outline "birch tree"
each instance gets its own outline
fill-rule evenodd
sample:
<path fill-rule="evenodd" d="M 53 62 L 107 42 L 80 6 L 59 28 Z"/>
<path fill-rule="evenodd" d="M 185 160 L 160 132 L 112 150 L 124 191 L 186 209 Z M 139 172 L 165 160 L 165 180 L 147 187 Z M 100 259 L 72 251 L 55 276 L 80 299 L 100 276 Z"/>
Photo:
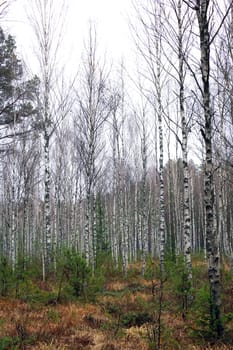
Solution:
<path fill-rule="evenodd" d="M 233 6 L 230 0 L 226 2 L 227 6 L 231 5 L 230 12 L 223 25 L 224 29 L 215 44 L 215 49 L 216 57 L 215 61 L 216 68 L 215 77 L 217 88 L 217 95 L 215 99 L 215 106 L 217 113 L 216 123 L 217 129 L 217 133 L 214 145 L 214 149 L 218 163 L 217 180 L 216 189 L 218 217 L 218 233 L 220 241 L 220 247 L 229 257 L 232 253 L 232 246 L 231 233 L 228 228 L 227 201 L 228 194 L 227 191 L 227 184 L 230 179 L 229 174 L 229 167 L 232 163 L 232 149 L 233 141 L 232 137 L 233 119 L 233 106 L 232 93 L 233 89 L 232 82 L 233 72 L 232 68 L 233 60 Z"/>
<path fill-rule="evenodd" d="M 142 255 L 142 275 L 144 276 L 145 272 L 146 262 L 146 257 L 148 253 L 148 248 L 149 244 L 148 239 L 147 214 L 148 216 L 147 207 L 146 191 L 147 183 L 146 185 L 147 175 L 147 167 L 148 149 L 147 140 L 148 136 L 146 130 L 146 122 L 145 115 L 146 111 L 145 107 L 143 107 L 142 114 L 142 129 L 141 146 L 142 168 L 142 232 L 143 236 Z"/>
<path fill-rule="evenodd" d="M 191 249 L 191 222 L 190 199 L 189 173 L 188 166 L 188 135 L 191 127 L 190 120 L 188 113 L 192 113 L 186 102 L 189 88 L 184 84 L 187 76 L 187 62 L 191 44 L 191 31 L 193 19 L 188 8 L 184 5 L 182 0 L 169 0 L 168 5 L 164 10 L 166 20 L 165 23 L 165 28 L 163 36 L 166 43 L 164 47 L 163 53 L 169 65 L 168 73 L 174 82 L 175 86 L 174 98 L 178 100 L 178 108 L 172 103 L 178 110 L 177 122 L 175 119 L 174 112 L 172 116 L 168 116 L 168 127 L 175 136 L 176 140 L 176 145 L 180 145 L 182 150 L 183 172 L 183 188 L 182 192 L 183 196 L 182 201 L 182 205 L 180 205 L 180 200 L 176 194 L 177 209 L 182 211 L 180 224 L 182 232 L 182 237 L 178 240 L 183 248 L 184 257 L 189 281 L 191 282 L 192 278 Z M 178 215 L 175 215 L 174 220 L 178 221 Z M 176 230 L 177 234 L 180 230 Z"/>
<path fill-rule="evenodd" d="M 146 6 L 135 6 L 138 14 L 138 18 L 142 31 L 141 35 L 135 27 L 134 30 L 135 41 L 139 53 L 146 64 L 147 72 L 142 72 L 142 76 L 146 76 L 148 84 L 145 89 L 145 93 L 155 112 L 155 116 L 158 122 L 159 165 L 159 213 L 160 257 L 161 272 L 165 270 L 165 222 L 164 199 L 164 129 L 163 122 L 164 113 L 162 91 L 166 84 L 166 79 L 164 75 L 164 67 L 162 64 L 162 17 L 163 5 L 160 1 L 156 4 L 152 1 L 147 1 Z M 148 93 L 148 88 L 151 91 Z"/>
<path fill-rule="evenodd" d="M 55 97 L 55 84 L 59 85 L 57 77 L 57 66 L 60 42 L 64 23 L 66 5 L 64 1 L 58 5 L 54 0 L 34 0 L 30 5 L 28 16 L 34 32 L 35 38 L 35 51 L 38 62 L 40 72 L 39 76 L 40 80 L 40 112 L 41 118 L 39 126 L 41 130 L 43 147 L 44 161 L 44 236 L 43 241 L 44 247 L 42 259 L 43 261 L 43 273 L 44 279 L 46 274 L 50 272 L 52 255 L 54 253 L 53 242 L 51 216 L 51 178 L 50 149 L 51 137 L 56 127 L 66 112 L 59 110 L 59 104 Z"/>
<path fill-rule="evenodd" d="M 184 84 L 185 79 L 184 64 L 184 45 L 183 41 L 184 35 L 184 25 L 183 18 L 187 17 L 187 12 L 182 14 L 182 1 L 178 0 L 177 9 L 178 35 L 178 48 L 179 70 L 178 74 L 179 76 L 179 103 L 180 113 L 182 128 L 182 148 L 183 168 L 184 198 L 183 200 L 184 204 L 183 230 L 184 246 L 184 252 L 189 281 L 193 280 L 192 279 L 192 274 L 191 251 L 191 223 L 190 202 L 189 198 L 190 194 L 189 181 L 188 156 L 187 142 L 189 126 L 185 113 L 185 107 Z"/>
<path fill-rule="evenodd" d="M 143 98 L 142 87 L 141 88 L 141 104 L 134 113 L 135 117 L 135 121 L 138 130 L 133 129 L 132 134 L 139 134 L 139 141 L 137 137 L 134 147 L 135 158 L 140 157 L 139 159 L 135 159 L 135 174 L 134 178 L 135 184 L 135 209 L 136 213 L 132 213 L 135 217 L 135 221 L 136 225 L 135 230 L 139 232 L 139 238 L 136 234 L 136 239 L 140 241 L 136 243 L 140 248 L 142 256 L 142 274 L 144 277 L 146 266 L 146 259 L 149 252 L 149 237 L 148 222 L 149 202 L 147 178 L 148 170 L 148 154 L 149 134 L 148 130 L 149 120 L 148 115 L 150 115 L 149 109 L 147 105 L 149 103 Z M 140 146 L 140 151 L 137 151 L 136 146 L 138 142 Z M 132 121 L 131 125 L 134 123 Z"/>
<path fill-rule="evenodd" d="M 85 183 L 85 217 L 84 250 L 87 263 L 90 263 L 94 270 L 96 259 L 96 238 L 96 187 L 97 179 L 101 171 L 101 164 L 96 162 L 100 157 L 103 150 L 103 144 L 101 136 L 103 130 L 104 124 L 108 117 L 110 112 L 110 101 L 108 100 L 107 79 L 107 73 L 104 66 L 101 62 L 97 55 L 97 38 L 95 28 L 90 25 L 85 50 L 83 72 L 81 84 L 81 92 L 77 92 L 78 106 L 77 116 L 75 120 L 76 129 L 77 129 L 78 150 L 83 167 Z"/>
<path fill-rule="evenodd" d="M 118 117 L 118 111 L 121 99 L 121 94 L 117 90 L 113 95 L 111 103 L 111 113 L 112 125 L 111 132 L 112 156 L 112 175 L 113 179 L 112 190 L 113 201 L 112 208 L 112 220 L 111 224 L 112 230 L 111 229 L 112 238 L 111 236 L 112 248 L 112 255 L 118 267 L 119 257 L 119 215 L 118 217 L 119 211 L 119 201 L 118 194 L 119 184 L 118 169 L 120 149 L 120 127 Z"/>
<path fill-rule="evenodd" d="M 198 24 L 200 53 L 200 66 L 202 85 L 200 85 L 196 76 L 195 79 L 202 96 L 202 105 L 204 117 L 204 127 L 201 131 L 203 136 L 205 147 L 205 167 L 204 196 L 206 220 L 206 243 L 208 262 L 208 273 L 210 288 L 210 326 L 216 333 L 220 337 L 223 333 L 223 326 L 221 316 L 221 302 L 220 291 L 221 287 L 220 274 L 220 268 L 219 245 L 216 226 L 215 207 L 214 173 L 213 152 L 213 126 L 214 112 L 211 103 L 210 74 L 211 68 L 211 62 L 210 58 L 211 50 L 211 46 L 221 27 L 224 20 L 227 15 L 230 8 L 226 12 L 223 18 L 221 18 L 221 22 L 215 33 L 211 33 L 210 24 L 212 13 L 214 9 L 214 2 L 210 0 L 201 0 L 188 2 L 184 0 L 189 7 L 195 11 Z"/>

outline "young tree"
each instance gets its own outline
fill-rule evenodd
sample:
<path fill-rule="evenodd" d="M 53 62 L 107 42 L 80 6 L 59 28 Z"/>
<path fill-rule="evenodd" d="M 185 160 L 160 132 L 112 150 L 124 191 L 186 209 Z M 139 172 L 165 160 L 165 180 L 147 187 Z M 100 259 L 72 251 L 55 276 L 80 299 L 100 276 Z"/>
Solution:
<path fill-rule="evenodd" d="M 108 77 L 104 67 L 101 63 L 97 55 L 97 38 L 95 28 L 90 26 L 86 48 L 83 69 L 83 74 L 81 82 L 81 87 L 77 91 L 78 107 L 77 116 L 75 120 L 75 124 L 77 131 L 77 144 L 79 155 L 81 160 L 84 173 L 86 198 L 85 205 L 85 221 L 84 246 L 86 262 L 91 264 L 94 270 L 96 260 L 96 250 L 97 246 L 96 227 L 96 188 L 98 176 L 100 176 L 101 168 L 101 164 L 97 162 L 103 151 L 102 133 L 104 125 L 110 113 L 110 101 L 108 96 L 107 81 Z"/>

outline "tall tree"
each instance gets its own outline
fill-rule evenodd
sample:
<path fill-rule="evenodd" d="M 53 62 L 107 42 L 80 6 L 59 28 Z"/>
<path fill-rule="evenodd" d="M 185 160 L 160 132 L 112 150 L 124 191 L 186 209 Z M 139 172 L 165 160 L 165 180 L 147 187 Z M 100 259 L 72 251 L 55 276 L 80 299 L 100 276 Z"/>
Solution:
<path fill-rule="evenodd" d="M 214 112 L 211 103 L 210 74 L 211 67 L 210 60 L 211 45 L 218 33 L 229 11 L 230 7 L 229 7 L 224 16 L 220 21 L 220 24 L 215 33 L 211 33 L 210 22 L 214 6 L 214 2 L 210 0 L 193 0 L 189 2 L 184 0 L 187 5 L 195 11 L 198 23 L 200 52 L 200 67 L 202 82 L 202 87 L 198 82 L 197 76 L 195 78 L 202 96 L 202 105 L 204 117 L 204 127 L 201 131 L 203 136 L 205 147 L 205 171 L 204 194 L 206 221 L 206 245 L 208 261 L 208 273 L 210 288 L 210 325 L 219 337 L 223 334 L 223 326 L 221 316 L 221 304 L 220 289 L 221 285 L 220 276 L 220 266 L 219 245 L 217 231 L 215 212 L 215 200 L 214 177 L 213 146 L 213 128 Z"/>
<path fill-rule="evenodd" d="M 185 103 L 184 84 L 185 80 L 184 61 L 184 34 L 185 32 L 183 20 L 186 17 L 187 13 L 182 14 L 182 1 L 178 0 L 177 9 L 178 35 L 178 43 L 179 75 L 179 103 L 180 113 L 182 128 L 182 149 L 183 167 L 184 197 L 183 201 L 184 203 L 183 212 L 184 210 L 183 219 L 183 228 L 184 250 L 184 254 L 186 263 L 186 267 L 188 272 L 188 278 L 190 282 L 192 279 L 192 274 L 191 251 L 191 221 L 190 202 L 189 198 L 190 194 L 189 180 L 188 157 L 188 150 L 187 143 L 189 126 L 185 112 Z"/>
<path fill-rule="evenodd" d="M 17 219 L 18 197 L 17 193 L 19 189 L 19 184 L 17 172 L 18 154 L 18 150 L 21 135 L 23 139 L 33 131 L 36 116 L 38 111 L 37 106 L 38 80 L 36 77 L 29 81 L 24 81 L 23 66 L 16 53 L 16 44 L 14 38 L 10 35 L 6 35 L 1 27 L 0 29 L 0 129 L 1 151 L 3 156 L 12 157 L 12 166 L 9 175 L 12 174 L 11 181 L 13 177 L 10 190 L 12 203 L 12 217 L 9 218 L 11 235 L 10 244 L 10 257 L 13 268 L 17 262 L 17 256 L 18 248 L 17 244 L 19 240 L 17 226 Z M 6 167 L 3 163 L 1 166 L 3 173 Z M 9 236 L 5 236 L 5 239 L 8 240 Z M 2 253 L 6 254 L 6 250 Z"/>
<path fill-rule="evenodd" d="M 210 34 L 208 13 L 208 9 L 210 4 L 210 0 L 204 0 L 196 2 L 195 6 L 199 27 L 201 58 L 201 72 L 203 88 L 202 92 L 205 123 L 204 135 L 206 159 L 205 160 L 205 199 L 206 221 L 206 240 L 208 260 L 209 264 L 208 271 L 211 293 L 211 308 L 210 313 L 212 325 L 216 330 L 218 335 L 221 336 L 223 332 L 223 328 L 220 309 L 221 302 L 220 297 L 220 265 L 218 243 L 216 233 L 216 227 L 214 215 L 214 200 L 213 165 L 212 126 L 213 122 L 213 111 L 211 110 L 210 99 Z"/>
<path fill-rule="evenodd" d="M 148 85 L 145 89 L 145 94 L 152 107 L 155 112 L 155 116 L 157 120 L 158 129 L 159 161 L 159 198 L 159 224 L 160 246 L 160 259 L 161 271 L 165 271 L 165 223 L 164 200 L 164 119 L 163 121 L 164 114 L 162 90 L 166 84 L 166 79 L 164 76 L 165 69 L 162 63 L 162 22 L 163 4 L 160 0 L 156 4 L 152 1 L 148 0 L 145 6 L 135 6 L 138 14 L 138 19 L 141 26 L 142 32 L 138 32 L 137 28 L 134 28 L 135 41 L 139 52 L 146 64 L 147 72 L 142 71 L 142 76 L 147 78 Z M 147 91 L 149 85 L 149 94 Z"/>
<path fill-rule="evenodd" d="M 40 128 L 42 137 L 44 160 L 44 236 L 43 240 L 44 244 L 43 257 L 43 273 L 44 277 L 50 271 L 52 258 L 54 252 L 53 245 L 54 238 L 52 233 L 51 212 L 51 176 L 50 153 L 50 148 L 51 138 L 55 129 L 67 113 L 67 107 L 64 112 L 63 107 L 65 98 L 62 95 L 62 101 L 58 99 L 55 90 L 59 84 L 58 73 L 60 78 L 62 78 L 61 73 L 57 71 L 57 67 L 61 37 L 64 24 L 65 12 L 66 7 L 65 0 L 58 4 L 53 0 L 33 0 L 30 4 L 28 16 L 35 35 L 35 50 L 38 60 L 40 75 L 40 94 L 39 98 L 40 108 Z"/>

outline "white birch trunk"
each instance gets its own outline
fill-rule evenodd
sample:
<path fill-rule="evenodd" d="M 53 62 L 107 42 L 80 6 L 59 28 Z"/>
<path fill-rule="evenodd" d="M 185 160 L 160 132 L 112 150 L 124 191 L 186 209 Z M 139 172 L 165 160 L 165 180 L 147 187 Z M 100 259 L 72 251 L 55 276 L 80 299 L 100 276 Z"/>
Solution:
<path fill-rule="evenodd" d="M 188 159 L 188 149 L 187 145 L 188 133 L 188 128 L 185 113 L 185 107 L 184 84 L 184 65 L 183 38 L 183 26 L 181 0 L 178 0 L 178 28 L 179 32 L 178 37 L 179 43 L 178 47 L 179 69 L 179 99 L 180 113 L 182 125 L 182 145 L 183 167 L 183 182 L 184 186 L 183 211 L 183 228 L 184 254 L 187 272 L 188 272 L 188 279 L 191 283 L 192 279 L 192 273 L 191 250 L 191 223 L 190 200 L 189 196 L 190 194 L 189 178 Z"/>
<path fill-rule="evenodd" d="M 158 107 L 157 114 L 158 120 L 159 142 L 159 183 L 160 187 L 159 196 L 159 211 L 160 215 L 159 219 L 160 247 L 160 263 L 161 273 L 165 272 L 165 220 L 164 197 L 164 154 L 163 131 L 162 109 L 161 88 L 161 81 L 160 83 L 161 75 L 161 38 L 156 38 L 156 64 L 157 72 L 156 83 L 157 95 Z"/>
<path fill-rule="evenodd" d="M 142 159 L 142 204 L 141 202 L 142 208 L 142 275 L 143 277 L 145 273 L 146 263 L 146 259 L 148 252 L 148 236 L 147 215 L 147 210 L 146 191 L 146 187 L 147 165 L 147 149 L 146 140 L 145 119 L 144 112 L 143 110 L 142 131 L 142 146 L 141 144 L 142 150 L 141 149 Z"/>
<path fill-rule="evenodd" d="M 209 82 L 210 72 L 210 36 L 209 27 L 208 8 L 210 4 L 210 0 L 202 0 L 197 4 L 196 11 L 199 25 L 201 58 L 201 72 L 203 87 L 203 103 L 205 124 L 205 128 L 203 132 L 204 136 L 205 146 L 205 198 L 206 224 L 206 243 L 208 262 L 208 274 L 210 286 L 211 299 L 210 310 L 211 326 L 216 332 L 219 337 L 222 336 L 223 330 L 223 326 L 221 318 L 221 305 L 220 288 L 221 284 L 220 279 L 220 261 L 215 218 L 214 212 L 215 198 L 213 172 L 213 157 L 212 134 L 213 113 L 210 107 L 210 86 Z"/>
<path fill-rule="evenodd" d="M 85 213 L 85 224 L 84 241 L 84 245 L 85 257 L 87 264 L 89 264 L 91 255 L 90 252 L 90 230 L 91 212 L 91 196 L 90 187 L 88 183 L 86 193 Z"/>
<path fill-rule="evenodd" d="M 45 267 L 46 273 L 49 273 L 51 263 L 52 251 L 52 247 L 51 226 L 51 217 L 50 196 L 50 170 L 49 149 L 49 137 L 46 129 L 44 133 L 44 187 L 44 217 L 45 247 Z"/>
<path fill-rule="evenodd" d="M 93 214 L 92 219 L 92 223 L 93 239 L 92 243 L 93 249 L 92 269 L 94 273 L 94 271 L 96 267 L 97 255 L 97 225 L 96 204 L 96 193 L 94 188 L 93 192 L 92 203 L 92 212 Z"/>

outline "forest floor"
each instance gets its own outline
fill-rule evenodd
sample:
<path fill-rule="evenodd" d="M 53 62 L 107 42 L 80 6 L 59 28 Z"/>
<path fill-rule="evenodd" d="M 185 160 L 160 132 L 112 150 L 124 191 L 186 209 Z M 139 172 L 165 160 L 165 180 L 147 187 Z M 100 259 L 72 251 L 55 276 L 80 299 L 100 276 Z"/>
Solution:
<path fill-rule="evenodd" d="M 65 298 L 58 303 L 46 297 L 57 294 L 57 285 L 51 281 L 47 282 L 32 282 L 21 288 L 21 292 L 17 297 L 9 296 L 0 298 L 0 350 L 13 349 L 58 350 L 68 349 L 77 350 L 143 350 L 158 349 L 159 329 L 160 325 L 160 350 L 202 350 L 206 349 L 225 350 L 233 349 L 233 278 L 229 272 L 224 273 L 222 307 L 224 312 L 225 334 L 221 340 L 214 340 L 208 329 L 208 286 L 206 268 L 206 264 L 196 260 L 193 275 L 195 287 L 192 291 L 192 305 L 185 311 L 184 306 L 186 299 L 182 279 L 173 269 L 170 278 L 165 279 L 163 286 L 163 293 L 161 294 L 160 282 L 149 273 L 145 278 L 141 277 L 141 264 L 135 264 L 130 267 L 127 277 L 119 274 L 114 274 L 104 281 L 101 292 L 98 292 L 92 300 L 81 298 L 69 300 Z M 161 320 L 159 323 L 159 301 L 161 301 Z M 32 297 L 32 291 L 36 283 L 36 291 Z M 151 270 L 155 267 L 152 262 Z"/>

